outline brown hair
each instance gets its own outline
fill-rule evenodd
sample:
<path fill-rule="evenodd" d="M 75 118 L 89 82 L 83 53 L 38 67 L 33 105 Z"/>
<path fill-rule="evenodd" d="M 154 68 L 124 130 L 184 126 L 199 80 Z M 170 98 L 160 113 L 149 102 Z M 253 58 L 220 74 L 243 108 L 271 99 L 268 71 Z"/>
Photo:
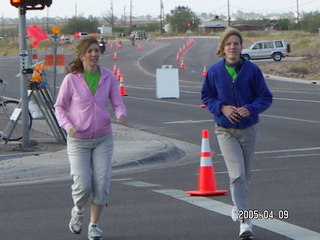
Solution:
<path fill-rule="evenodd" d="M 94 37 L 89 36 L 91 37 L 86 37 L 79 40 L 76 46 L 76 48 L 73 61 L 69 63 L 68 67 L 67 68 L 67 72 L 70 73 L 80 72 L 82 73 L 84 69 L 83 66 L 82 59 L 81 59 L 85 54 L 87 50 L 90 46 L 92 43 L 98 44 L 98 40 Z"/>
<path fill-rule="evenodd" d="M 216 53 L 217 56 L 222 58 L 225 57 L 224 48 L 227 40 L 231 35 L 235 35 L 239 37 L 241 46 L 243 43 L 243 39 L 241 34 L 240 31 L 234 28 L 230 27 L 226 28 L 222 35 L 221 35 L 219 44 L 218 49 Z"/>

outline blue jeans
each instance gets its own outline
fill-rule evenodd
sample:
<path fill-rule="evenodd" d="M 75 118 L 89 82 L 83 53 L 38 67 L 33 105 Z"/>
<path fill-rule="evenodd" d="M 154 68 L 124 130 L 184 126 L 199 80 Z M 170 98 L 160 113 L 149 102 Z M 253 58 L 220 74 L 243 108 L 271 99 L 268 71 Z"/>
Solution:
<path fill-rule="evenodd" d="M 251 181 L 251 172 L 252 164 L 254 157 L 256 138 L 256 130 L 255 125 L 244 129 L 240 129 L 226 128 L 216 125 L 215 130 L 220 148 L 222 154 L 227 167 L 228 173 L 230 180 L 230 190 L 233 203 L 237 210 L 248 210 L 248 188 Z"/>
<path fill-rule="evenodd" d="M 106 205 L 107 200 L 107 196 L 110 190 L 110 185 L 112 174 L 112 165 L 113 143 L 113 134 L 108 135 L 95 138 L 85 139 L 75 138 L 68 136 L 67 139 L 67 150 L 70 167 L 70 173 L 73 179 L 72 190 L 72 196 L 74 204 L 78 206 L 82 206 L 87 203 L 88 199 L 92 196 L 92 202 L 100 206 Z"/>

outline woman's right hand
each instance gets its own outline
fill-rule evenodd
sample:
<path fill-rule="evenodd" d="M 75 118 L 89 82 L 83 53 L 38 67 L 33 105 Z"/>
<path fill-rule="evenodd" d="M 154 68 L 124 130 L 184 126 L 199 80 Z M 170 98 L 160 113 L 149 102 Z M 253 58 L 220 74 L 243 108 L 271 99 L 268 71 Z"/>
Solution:
<path fill-rule="evenodd" d="M 235 123 L 240 122 L 241 118 L 242 118 L 238 112 L 237 113 L 237 108 L 235 106 L 229 105 L 222 105 L 222 106 L 221 110 L 223 114 L 227 117 L 230 122 L 234 124 Z"/>
<path fill-rule="evenodd" d="M 73 126 L 69 126 L 66 131 L 67 131 L 67 134 L 72 137 L 74 136 L 77 131 L 77 129 Z"/>

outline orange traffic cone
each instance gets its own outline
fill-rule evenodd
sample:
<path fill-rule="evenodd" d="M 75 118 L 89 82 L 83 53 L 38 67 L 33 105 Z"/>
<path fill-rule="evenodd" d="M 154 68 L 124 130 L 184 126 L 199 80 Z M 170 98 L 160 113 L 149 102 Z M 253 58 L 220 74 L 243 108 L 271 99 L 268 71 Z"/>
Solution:
<path fill-rule="evenodd" d="M 180 62 L 180 56 L 178 52 L 176 56 L 176 61 L 179 62 Z"/>
<path fill-rule="evenodd" d="M 124 85 L 123 76 L 122 78 L 121 76 L 120 81 L 119 89 L 121 96 L 128 96 L 127 92 L 126 94 L 126 89 Z"/>
<path fill-rule="evenodd" d="M 185 66 L 183 58 L 181 58 L 180 70 L 181 69 L 185 69 Z"/>
<path fill-rule="evenodd" d="M 142 45 L 140 44 L 139 43 L 137 49 L 140 50 L 142 50 Z"/>
<path fill-rule="evenodd" d="M 214 168 L 212 164 L 211 153 L 209 141 L 209 131 L 205 129 L 203 130 L 202 131 L 202 139 L 201 154 L 201 158 L 199 170 L 198 185 L 198 190 L 188 191 L 187 192 L 188 194 L 198 196 L 199 196 L 222 195 L 228 192 L 227 190 L 217 190 L 216 187 L 216 182 L 214 172 Z"/>
<path fill-rule="evenodd" d="M 118 68 L 116 76 L 117 81 L 120 81 L 121 79 L 121 75 L 120 68 Z"/>
<path fill-rule="evenodd" d="M 114 74 L 116 75 L 118 71 L 117 72 L 117 68 L 116 64 L 114 64 L 113 71 Z"/>
<path fill-rule="evenodd" d="M 204 66 L 202 76 L 204 76 L 204 78 L 207 74 L 207 68 L 205 64 Z"/>
<path fill-rule="evenodd" d="M 118 57 L 116 52 L 114 52 L 114 57 L 113 58 L 114 60 L 118 60 Z"/>

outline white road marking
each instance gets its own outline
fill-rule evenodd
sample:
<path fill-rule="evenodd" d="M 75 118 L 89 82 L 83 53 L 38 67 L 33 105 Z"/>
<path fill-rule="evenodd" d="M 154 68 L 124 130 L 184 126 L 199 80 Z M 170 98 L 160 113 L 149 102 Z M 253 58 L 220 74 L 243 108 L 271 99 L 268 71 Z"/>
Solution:
<path fill-rule="evenodd" d="M 303 122 L 308 123 L 320 124 L 320 121 L 316 121 L 303 119 L 294 118 L 278 116 L 270 115 L 266 115 L 262 114 L 259 116 L 264 117 L 266 117 L 279 119 L 283 119 L 287 120 Z M 163 124 L 185 124 L 196 123 L 209 122 L 213 122 L 213 120 L 211 119 L 209 120 L 183 120 L 179 121 L 163 122 Z"/>
<path fill-rule="evenodd" d="M 320 103 L 320 101 L 314 100 L 297 99 L 287 98 L 281 98 L 273 97 L 274 100 L 289 101 L 301 102 L 314 103 Z"/>
<path fill-rule="evenodd" d="M 197 123 L 208 122 L 212 122 L 213 124 L 213 120 L 211 119 L 209 120 L 189 120 L 179 121 L 163 122 L 163 124 L 182 124 Z"/>
<path fill-rule="evenodd" d="M 302 119 L 287 117 L 277 116 L 271 115 L 267 115 L 261 114 L 260 116 L 273 118 L 282 119 L 294 121 L 297 121 L 311 123 L 320 124 L 320 121 L 316 121 L 310 120 Z"/>
<path fill-rule="evenodd" d="M 132 182 L 128 182 L 122 183 L 129 186 L 140 187 L 142 188 L 147 187 L 158 187 L 162 185 L 145 182 L 139 181 L 130 181 Z"/>
<path fill-rule="evenodd" d="M 278 153 L 284 153 L 293 152 L 310 151 L 316 151 L 320 150 L 320 147 L 311 147 L 309 148 L 302 148 L 290 149 L 278 150 L 264 151 L 256 152 L 256 154 L 261 154 Z"/>
<path fill-rule="evenodd" d="M 320 233 L 311 230 L 289 223 L 275 219 L 265 219 L 261 219 L 253 220 L 253 224 L 264 229 L 268 230 L 295 240 L 311 240 L 320 239 Z M 229 217 L 233 206 L 208 198 L 204 197 L 194 197 L 187 195 L 184 191 L 173 189 L 160 189 L 158 190 L 153 190 L 153 191 L 188 203 L 205 209 L 219 214 L 224 215 Z"/>

